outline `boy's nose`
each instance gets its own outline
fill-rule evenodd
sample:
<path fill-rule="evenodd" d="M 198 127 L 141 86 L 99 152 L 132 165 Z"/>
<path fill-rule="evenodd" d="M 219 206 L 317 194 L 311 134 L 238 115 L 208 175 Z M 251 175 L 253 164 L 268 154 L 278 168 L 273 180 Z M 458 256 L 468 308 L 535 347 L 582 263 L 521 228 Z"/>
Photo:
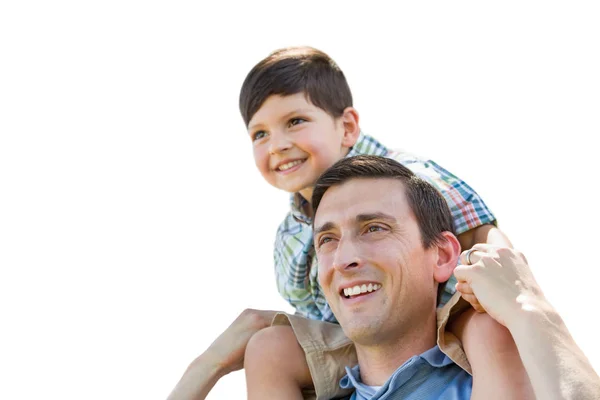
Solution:
<path fill-rule="evenodd" d="M 284 138 L 280 137 L 276 137 L 278 136 L 274 134 L 270 141 L 269 149 L 269 153 L 273 155 L 274 154 L 282 153 L 288 150 L 292 147 L 292 145 L 289 141 Z"/>

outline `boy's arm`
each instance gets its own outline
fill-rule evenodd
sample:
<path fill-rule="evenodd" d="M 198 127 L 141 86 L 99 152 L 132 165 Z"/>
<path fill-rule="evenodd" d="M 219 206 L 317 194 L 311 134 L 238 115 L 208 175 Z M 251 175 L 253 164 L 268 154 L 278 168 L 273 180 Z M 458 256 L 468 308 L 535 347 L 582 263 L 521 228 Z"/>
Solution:
<path fill-rule="evenodd" d="M 584 400 L 600 399 L 600 379 L 583 353 L 576 344 L 567 329 L 562 319 L 546 299 L 527 264 L 523 255 L 511 249 L 481 244 L 477 244 L 470 258 L 473 265 L 467 265 L 465 253 L 461 255 L 460 264 L 455 270 L 456 277 L 461 281 L 467 282 L 480 303 L 491 317 L 508 328 L 515 342 L 537 398 L 553 400 L 573 399 Z"/>
<path fill-rule="evenodd" d="M 295 310 L 295 314 L 311 319 L 332 321 L 336 321 L 323 314 L 321 310 L 325 308 L 326 302 L 323 296 L 314 296 L 311 286 L 316 284 L 316 270 L 317 266 L 313 246 L 312 228 L 309 224 L 296 220 L 292 214 L 288 214 L 277 230 L 274 246 L 274 268 L 278 292 Z"/>
<path fill-rule="evenodd" d="M 457 236 L 463 250 L 471 248 L 475 243 L 496 243 L 504 245 L 511 243 L 494 224 L 496 219 L 477 192 L 464 181 L 432 160 L 423 159 L 412 154 L 404 152 L 390 151 L 387 155 L 409 168 L 418 176 L 434 186 L 443 196 L 451 211 Z"/>
<path fill-rule="evenodd" d="M 461 245 L 461 249 L 465 250 L 469 249 L 478 243 L 486 243 L 504 247 L 513 248 L 512 244 L 506 235 L 497 227 L 491 224 L 483 224 L 485 225 L 480 225 L 457 236 Z"/>

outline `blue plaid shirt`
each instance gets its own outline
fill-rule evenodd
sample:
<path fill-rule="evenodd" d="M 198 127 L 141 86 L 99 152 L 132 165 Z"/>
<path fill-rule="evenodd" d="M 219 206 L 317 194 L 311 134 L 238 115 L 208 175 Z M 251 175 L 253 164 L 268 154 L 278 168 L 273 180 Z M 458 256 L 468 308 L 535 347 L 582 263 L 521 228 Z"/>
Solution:
<path fill-rule="evenodd" d="M 295 308 L 297 314 L 312 319 L 337 322 L 325 298 L 318 282 L 317 263 L 313 242 L 312 220 L 302 211 L 307 205 L 307 201 L 297 193 L 291 196 L 291 210 L 279 227 L 276 236 L 274 254 L 275 272 L 278 289 L 283 298 Z M 481 225 L 494 222 L 495 218 L 476 192 L 464 182 L 431 160 L 421 159 L 407 152 L 389 150 L 375 139 L 361 133 L 357 142 L 346 156 L 350 157 L 362 154 L 384 156 L 394 159 L 409 168 L 419 176 L 435 186 L 443 195 L 449 206 L 453 216 L 456 230 L 459 234 Z M 454 294 L 454 278 L 452 276 L 442 297 L 442 305 Z"/>
<path fill-rule="evenodd" d="M 351 369 L 346 367 L 347 375 L 340 381 L 340 387 L 347 389 L 355 389 L 349 400 L 429 400 L 440 399 L 455 400 L 470 399 L 472 390 L 472 377 L 457 365 L 436 346 L 419 355 L 412 357 L 396 370 L 392 376 L 380 388 L 373 388 L 362 383 L 360 377 L 360 370 L 358 366 Z"/>

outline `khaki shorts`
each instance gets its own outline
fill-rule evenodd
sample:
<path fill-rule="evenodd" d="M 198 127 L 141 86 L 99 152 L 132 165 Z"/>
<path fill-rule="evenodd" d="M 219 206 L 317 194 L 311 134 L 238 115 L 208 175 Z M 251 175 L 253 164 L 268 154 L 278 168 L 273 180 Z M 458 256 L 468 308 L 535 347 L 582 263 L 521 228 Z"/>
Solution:
<path fill-rule="evenodd" d="M 327 400 L 347 396 L 350 392 L 339 387 L 339 381 L 345 374 L 345 366 L 357 366 L 357 360 L 354 345 L 344 334 L 339 325 L 327 322 L 307 319 L 303 317 L 279 313 L 274 317 L 272 325 L 286 325 L 291 326 L 299 343 L 304 350 L 314 385 L 314 391 L 305 391 L 305 399 Z M 463 310 L 469 307 L 468 303 L 461 298 L 459 293 L 455 293 L 453 297 L 442 307 L 437 309 L 437 343 L 441 350 L 447 355 L 458 365 L 471 374 L 471 368 L 460 343 L 456 337 L 445 329 L 447 323 Z"/>

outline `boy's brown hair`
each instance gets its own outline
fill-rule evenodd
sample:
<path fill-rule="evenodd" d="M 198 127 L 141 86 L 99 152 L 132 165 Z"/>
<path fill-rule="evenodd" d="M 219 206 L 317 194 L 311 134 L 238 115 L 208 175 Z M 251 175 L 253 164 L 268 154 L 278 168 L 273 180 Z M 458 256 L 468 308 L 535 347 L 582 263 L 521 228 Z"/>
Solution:
<path fill-rule="evenodd" d="M 345 108 L 352 106 L 352 95 L 344 74 L 334 61 L 325 53 L 311 47 L 292 47 L 277 50 L 261 61 L 249 72 L 241 88 L 239 103 L 240 110 L 246 126 L 268 97 L 272 95 L 280 95 L 285 96 L 304 92 L 310 102 L 335 118 L 341 116 Z"/>

